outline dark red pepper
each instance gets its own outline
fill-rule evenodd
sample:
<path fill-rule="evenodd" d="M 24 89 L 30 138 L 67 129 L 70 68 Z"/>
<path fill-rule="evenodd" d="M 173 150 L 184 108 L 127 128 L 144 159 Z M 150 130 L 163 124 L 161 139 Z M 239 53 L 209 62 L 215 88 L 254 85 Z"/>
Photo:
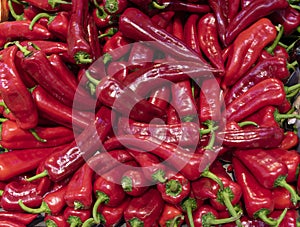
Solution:
<path fill-rule="evenodd" d="M 140 168 L 135 168 L 137 169 L 130 169 L 125 172 L 122 176 L 121 183 L 123 189 L 128 195 L 135 196 L 141 196 L 147 190 L 150 183 L 146 178 L 144 173 L 143 172 Z"/>
<path fill-rule="evenodd" d="M 92 63 L 93 59 L 90 44 L 87 38 L 88 37 L 85 25 L 85 21 L 88 16 L 89 6 L 88 8 L 89 0 L 81 1 L 83 0 L 72 1 L 72 11 L 70 17 L 67 36 L 68 52 L 70 56 L 72 56 L 77 64 L 85 64 Z"/>
<path fill-rule="evenodd" d="M 39 208 L 33 208 L 26 205 L 23 200 L 19 200 L 19 204 L 23 211 L 30 213 L 35 214 L 45 213 L 53 215 L 57 215 L 63 211 L 63 209 L 66 205 L 66 203 L 64 199 L 64 196 L 66 192 L 66 186 L 63 187 L 57 190 L 51 191 L 47 194 L 45 196 Z"/>
<path fill-rule="evenodd" d="M 16 122 L 9 120 L 7 120 L 1 124 L 0 129 L 1 134 L 0 143 L 3 148 L 12 149 L 21 149 L 38 148 L 53 147 L 66 144 L 74 139 L 73 131 L 67 128 L 59 126 L 55 127 L 43 127 L 37 126 L 34 130 L 28 131 L 30 130 L 23 130 L 17 126 Z"/>
<path fill-rule="evenodd" d="M 102 56 L 102 48 L 98 37 L 99 35 L 98 29 L 94 20 L 93 21 L 93 17 L 90 15 L 89 14 L 87 21 L 87 28 L 88 39 L 91 49 L 92 57 L 94 61 L 95 61 Z"/>
<path fill-rule="evenodd" d="M 165 11 L 154 15 L 155 16 L 151 17 L 151 21 L 155 24 L 156 24 L 162 28 L 168 28 L 166 27 L 172 23 L 172 20 L 174 16 L 175 12 L 171 11 Z"/>
<path fill-rule="evenodd" d="M 163 210 L 164 204 L 163 200 L 159 192 L 155 189 L 151 188 L 146 192 L 139 197 L 132 198 L 124 212 L 124 218 L 128 226 L 155 226 L 155 222 L 159 220 L 160 214 L 161 214 Z"/>
<path fill-rule="evenodd" d="M 272 189 L 276 187 L 282 187 L 287 189 L 291 194 L 291 200 L 294 205 L 298 203 L 299 197 L 295 190 L 286 182 L 286 178 L 288 174 L 288 169 L 285 163 L 282 162 L 269 153 L 273 150 L 268 151 L 263 149 L 250 149 L 248 150 L 235 150 L 234 155 L 245 165 L 246 165 L 249 170 L 259 181 L 261 185 L 268 189 Z"/>
<path fill-rule="evenodd" d="M 92 169 L 90 168 L 88 164 L 85 163 L 85 164 L 80 167 L 74 174 L 68 184 L 66 192 L 64 196 L 65 201 L 68 206 L 78 210 L 79 209 L 89 209 L 92 205 L 93 200 L 92 195 L 93 188 L 92 183 L 94 173 Z"/>
<path fill-rule="evenodd" d="M 2 53 L 2 57 L 0 62 L 1 70 L 0 69 L 1 84 L 0 89 L 3 100 L 8 109 L 9 109 L 16 119 L 17 124 L 23 129 L 31 129 L 37 126 L 38 122 L 38 114 L 36 106 L 28 90 L 22 81 L 21 76 L 17 70 L 14 62 L 15 58 L 18 48 L 16 46 L 12 46 L 5 49 Z"/>
<path fill-rule="evenodd" d="M 200 18 L 200 15 L 196 14 L 192 14 L 188 16 L 184 25 L 184 31 L 183 29 L 184 37 L 184 41 L 187 45 L 189 47 L 192 49 L 201 56 L 200 43 L 199 37 L 197 32 L 198 30 L 197 24 Z"/>
<path fill-rule="evenodd" d="M 39 1 L 31 0 L 26 0 L 27 3 L 45 11 L 50 11 L 48 12 L 54 11 L 58 11 L 62 8 L 59 7 L 63 7 L 60 5 L 69 4 L 73 4 L 69 1 L 59 0 L 50 0 L 52 1 L 44 0 Z"/>
<path fill-rule="evenodd" d="M 136 67 L 143 67 L 147 65 L 148 63 L 152 63 L 155 51 L 150 47 L 147 46 L 140 42 L 136 42 L 131 45 L 131 47 L 130 52 L 128 58 L 128 65 L 133 68 Z"/>
<path fill-rule="evenodd" d="M 184 40 L 184 28 L 182 19 L 181 15 L 176 14 L 173 19 L 172 30 L 172 34 L 176 37 L 181 40 Z"/>
<path fill-rule="evenodd" d="M 219 43 L 217 21 L 214 15 L 215 14 L 210 13 L 205 15 L 198 21 L 197 27 L 198 35 L 199 39 L 199 43 L 201 50 L 209 60 L 213 66 L 214 66 L 221 71 L 224 72 L 225 68 L 225 64 L 223 59 L 222 56 L 222 49 L 220 44 Z"/>
<path fill-rule="evenodd" d="M 110 14 L 108 14 L 105 10 L 103 3 L 94 8 L 92 12 L 92 15 L 95 22 L 96 26 L 100 29 L 106 28 L 115 24 L 115 20 L 116 21 L 114 16 Z"/>
<path fill-rule="evenodd" d="M 243 193 L 243 199 L 246 210 L 250 218 L 259 218 L 269 225 L 275 225 L 281 221 L 279 219 L 275 220 L 266 216 L 274 210 L 274 202 L 272 196 L 272 192 L 268 189 L 262 186 L 257 180 L 257 178 L 252 175 L 249 171 L 238 159 L 234 157 L 233 160 L 233 164 L 235 176 L 242 189 Z"/>
<path fill-rule="evenodd" d="M 149 102 L 158 107 L 162 109 L 164 109 L 168 108 L 170 100 L 170 94 L 171 96 L 170 87 L 168 86 L 164 86 L 160 88 L 155 90 L 156 91 L 152 92 L 149 98 Z"/>
<path fill-rule="evenodd" d="M 179 0 L 174 0 L 170 1 L 168 0 L 165 0 L 161 1 L 160 5 L 153 1 L 152 4 L 154 8 L 169 10 L 174 11 L 180 11 L 192 13 L 198 13 L 196 14 L 203 13 L 207 13 L 211 11 L 209 5 L 205 4 L 196 4 Z"/>
<path fill-rule="evenodd" d="M 263 18 L 258 20 L 252 25 L 239 34 L 237 38 L 233 42 L 225 68 L 225 73 L 224 78 L 222 82 L 222 88 L 224 89 L 227 87 L 232 85 L 246 73 L 253 64 L 258 58 L 260 54 L 264 47 L 275 39 L 276 35 L 276 29 L 269 19 Z"/>
<path fill-rule="evenodd" d="M 286 133 L 285 131 L 284 137 L 281 144 L 279 146 L 281 149 L 288 150 L 295 148 L 298 144 L 299 140 L 298 136 L 295 132 L 291 131 L 287 131 Z"/>
<path fill-rule="evenodd" d="M 259 20 L 259 19 L 264 18 L 272 13 L 277 10 L 286 8 L 289 5 L 287 1 L 283 0 L 275 1 L 255 0 L 257 1 L 252 2 L 249 6 L 239 11 L 238 13 L 232 20 L 229 24 L 227 28 L 226 35 L 226 44 L 228 45 L 233 42 L 236 37 L 243 31 L 252 24 Z"/>

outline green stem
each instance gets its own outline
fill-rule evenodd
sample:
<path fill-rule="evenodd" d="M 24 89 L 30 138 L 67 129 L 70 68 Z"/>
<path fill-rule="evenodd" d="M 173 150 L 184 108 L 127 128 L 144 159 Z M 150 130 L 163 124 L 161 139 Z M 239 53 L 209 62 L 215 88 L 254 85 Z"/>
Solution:
<path fill-rule="evenodd" d="M 296 5 L 294 5 L 290 4 L 291 7 L 299 11 L 300 11 L 300 6 Z"/>
<path fill-rule="evenodd" d="M 82 222 L 80 218 L 76 216 L 69 216 L 67 221 L 70 225 L 70 227 L 77 227 L 82 226 L 83 223 Z"/>
<path fill-rule="evenodd" d="M 16 41 L 15 44 L 23 54 L 26 58 L 28 56 L 33 53 L 31 52 L 33 51 L 29 51 L 25 46 L 20 45 L 19 41 Z"/>
<path fill-rule="evenodd" d="M 61 0 L 48 0 L 48 4 L 54 9 L 57 5 L 62 4 L 72 4 L 72 2 L 69 2 Z"/>
<path fill-rule="evenodd" d="M 98 36 L 98 38 L 101 38 L 99 39 L 109 36 L 110 37 L 114 35 L 118 30 L 117 28 L 113 27 L 109 29 L 107 33 L 104 33 Z"/>
<path fill-rule="evenodd" d="M 252 125 L 258 127 L 258 124 L 252 121 L 244 121 L 237 124 L 241 127 Z"/>
<path fill-rule="evenodd" d="M 293 70 L 291 71 L 295 71 L 297 66 L 298 66 L 298 63 L 296 59 L 294 62 L 290 63 L 287 62 L 287 68 L 289 71 Z"/>
<path fill-rule="evenodd" d="M 93 218 L 96 224 L 100 224 L 101 221 L 100 216 L 98 212 L 98 210 L 99 206 L 103 203 L 107 203 L 109 202 L 109 198 L 105 193 L 97 191 L 99 192 L 95 193 L 97 194 L 97 198 L 94 204 L 92 211 Z"/>
<path fill-rule="evenodd" d="M 289 93 L 296 91 L 294 90 L 299 91 L 300 87 L 300 83 L 292 86 L 288 86 L 290 87 L 285 86 L 285 92 L 288 96 Z"/>
<path fill-rule="evenodd" d="M 180 220 L 184 220 L 184 216 L 182 215 L 177 215 L 176 217 L 172 219 L 169 225 L 169 227 L 177 227 L 178 225 L 177 224 Z"/>
<path fill-rule="evenodd" d="M 284 28 L 280 23 L 277 28 L 278 32 L 278 33 L 274 41 L 271 46 L 267 47 L 266 50 L 268 53 L 273 54 L 274 49 L 275 49 L 279 42 L 279 41 L 283 35 L 284 31 Z"/>
<path fill-rule="evenodd" d="M 288 210 L 288 208 L 285 208 L 279 217 L 276 221 L 277 221 L 277 224 L 273 227 L 279 227 L 280 224 L 283 220 Z"/>
<path fill-rule="evenodd" d="M 50 211 L 49 207 L 46 202 L 43 201 L 40 207 L 38 208 L 31 208 L 25 205 L 21 199 L 18 202 L 19 205 L 25 212 L 35 214 L 46 213 L 50 214 L 51 213 L 51 209 Z"/>
<path fill-rule="evenodd" d="M 52 220 L 49 219 L 45 221 L 46 226 L 49 227 L 58 227 L 56 223 Z"/>
<path fill-rule="evenodd" d="M 254 215 L 260 218 L 263 222 L 271 226 L 275 226 L 277 224 L 277 220 L 275 220 L 271 218 L 267 217 L 267 214 L 270 212 L 266 209 L 262 209 L 260 210 Z"/>
<path fill-rule="evenodd" d="M 133 219 L 129 220 L 130 226 L 133 227 L 144 227 L 144 224 L 140 219 L 136 218 L 131 218 Z"/>
<path fill-rule="evenodd" d="M 82 225 L 82 227 L 91 227 L 95 224 L 96 224 L 93 218 L 90 218 L 86 220 Z"/>
<path fill-rule="evenodd" d="M 224 187 L 223 183 L 220 178 L 210 171 L 209 170 L 207 167 L 202 173 L 201 176 L 204 177 L 208 178 L 216 182 L 220 187 L 220 189 L 223 189 Z"/>
<path fill-rule="evenodd" d="M 75 60 L 77 64 L 88 64 L 93 62 L 93 60 L 92 60 L 90 55 L 88 53 L 81 51 L 80 51 L 76 53 L 74 57 Z"/>
<path fill-rule="evenodd" d="M 165 187 L 166 185 L 166 194 L 171 196 L 174 197 L 178 196 L 182 191 L 182 186 L 180 182 L 177 180 L 171 179 L 167 181 Z"/>
<path fill-rule="evenodd" d="M 222 201 L 227 208 L 232 217 L 234 217 L 234 218 L 238 216 L 238 214 L 235 209 L 231 202 L 231 195 L 229 194 L 233 194 L 232 190 L 228 187 L 224 188 L 226 189 L 220 191 L 220 196 L 221 194 Z M 235 220 L 236 224 L 238 227 L 242 227 L 242 224 L 239 218 Z M 230 190 L 230 192 L 227 191 Z"/>
<path fill-rule="evenodd" d="M 165 176 L 165 171 L 161 169 L 157 170 L 156 172 L 152 174 L 152 179 L 156 182 L 165 183 L 167 180 Z"/>
<path fill-rule="evenodd" d="M 90 72 L 88 71 L 90 70 L 86 70 L 85 74 L 87 78 L 89 81 L 90 82 L 94 85 L 97 86 L 100 82 L 100 80 L 98 80 L 91 76 Z"/>
<path fill-rule="evenodd" d="M 30 182 L 41 178 L 44 177 L 48 176 L 48 174 L 47 170 L 44 170 L 44 171 L 29 178 L 26 178 L 26 181 Z"/>
<path fill-rule="evenodd" d="M 10 13 L 13 18 L 18 21 L 24 20 L 24 13 L 20 14 L 21 15 L 16 14 L 16 13 L 13 7 L 12 2 L 11 0 L 8 0 L 8 5 Z"/>
<path fill-rule="evenodd" d="M 220 219 L 216 219 L 216 217 L 210 212 L 202 216 L 202 223 L 203 227 L 214 226 L 220 225 L 233 222 L 237 220 L 239 220 L 242 215 L 242 211 L 241 213 L 240 211 L 236 217 L 232 217 Z"/>
<path fill-rule="evenodd" d="M 277 109 L 274 113 L 274 117 L 277 122 L 280 122 L 281 120 L 288 119 L 297 118 L 295 119 L 300 119 L 300 115 L 298 114 L 280 114 L 278 110 Z"/>
<path fill-rule="evenodd" d="M 52 20 L 53 20 L 55 16 L 51 15 L 47 13 L 40 13 L 38 14 L 32 19 L 30 24 L 29 27 L 30 30 L 33 30 L 33 27 L 38 20 L 42 18 L 46 18 L 49 19 L 48 25 Z"/>
<path fill-rule="evenodd" d="M 195 199 L 190 197 L 189 197 L 185 199 L 181 204 L 182 209 L 186 211 L 188 218 L 190 226 L 191 227 L 195 227 L 194 224 L 193 216 L 192 214 L 193 210 L 197 209 L 197 204 Z"/>
<path fill-rule="evenodd" d="M 168 7 L 169 4 L 165 4 L 161 5 L 156 2 L 157 1 L 152 1 L 152 6 L 156 9 L 164 10 L 164 9 Z"/>
<path fill-rule="evenodd" d="M 0 196 L 2 196 L 4 192 L 3 190 L 0 190 Z"/>
<path fill-rule="evenodd" d="M 85 206 L 80 202 L 78 201 L 74 201 L 74 209 L 78 210 L 83 209 L 84 209 Z"/>
<path fill-rule="evenodd" d="M 216 136 L 214 130 L 213 132 L 212 130 L 211 135 L 208 145 L 203 148 L 206 150 L 212 150 L 215 142 Z"/>
<path fill-rule="evenodd" d="M 47 142 L 47 140 L 40 137 L 34 129 L 31 129 L 29 130 L 30 132 L 37 141 L 45 143 Z"/>
<path fill-rule="evenodd" d="M 291 195 L 291 200 L 294 205 L 298 204 L 297 203 L 300 199 L 299 195 L 297 193 L 293 187 L 286 182 L 286 177 L 284 176 L 279 176 L 274 185 L 274 187 L 282 187 L 289 191 Z"/>

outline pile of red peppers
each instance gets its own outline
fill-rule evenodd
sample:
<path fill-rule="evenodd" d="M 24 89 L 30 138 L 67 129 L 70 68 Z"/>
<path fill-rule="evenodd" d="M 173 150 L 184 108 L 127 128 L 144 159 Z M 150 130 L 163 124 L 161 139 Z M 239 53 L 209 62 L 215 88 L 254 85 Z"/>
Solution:
<path fill-rule="evenodd" d="M 249 226 L 299 227 L 300 185 L 298 139 L 299 102 L 300 24 L 300 0 L 65 0 L 3 0 L 0 6 L 0 174 L 0 226 L 14 227 L 33 226 L 41 221 L 48 227 L 130 226 L 135 227 L 170 227 Z"/>

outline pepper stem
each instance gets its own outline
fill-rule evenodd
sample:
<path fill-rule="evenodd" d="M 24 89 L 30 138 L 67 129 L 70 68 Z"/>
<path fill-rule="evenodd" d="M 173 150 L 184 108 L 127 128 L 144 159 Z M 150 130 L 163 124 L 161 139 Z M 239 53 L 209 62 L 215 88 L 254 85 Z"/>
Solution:
<path fill-rule="evenodd" d="M 202 218 L 202 223 L 203 227 L 207 227 L 212 226 L 224 224 L 233 222 L 237 220 L 242 216 L 242 212 L 239 212 L 237 216 L 235 217 L 226 218 L 220 219 L 216 219 L 216 217 L 210 212 L 208 213 L 203 215 Z"/>
<path fill-rule="evenodd" d="M 75 210 L 84 209 L 85 207 L 82 203 L 78 201 L 74 201 L 74 208 Z"/>
<path fill-rule="evenodd" d="M 286 214 L 288 209 L 286 208 L 285 208 L 279 217 L 276 221 L 277 221 L 277 224 L 273 227 L 279 227 L 280 224 L 283 220 Z"/>
<path fill-rule="evenodd" d="M 2 196 L 4 192 L 3 190 L 0 190 L 0 196 Z"/>
<path fill-rule="evenodd" d="M 258 124 L 252 121 L 244 121 L 237 124 L 241 127 L 252 125 L 258 127 Z"/>
<path fill-rule="evenodd" d="M 279 122 L 284 119 L 289 119 L 293 118 L 300 119 L 300 115 L 298 114 L 280 114 L 278 110 L 275 110 L 274 115 L 275 120 L 278 122 Z"/>
<path fill-rule="evenodd" d="M 85 74 L 87 78 L 89 81 L 90 82 L 94 85 L 97 86 L 100 82 L 100 80 L 98 80 L 91 76 L 90 72 L 88 71 L 90 70 L 86 70 Z"/>
<path fill-rule="evenodd" d="M 100 39 L 105 37 L 110 36 L 110 37 L 114 35 L 118 30 L 117 28 L 113 27 L 109 29 L 107 33 L 104 33 L 98 36 L 99 39 L 100 37 Z"/>
<path fill-rule="evenodd" d="M 285 90 L 286 95 L 287 95 L 295 91 L 299 91 L 300 88 L 300 84 L 298 84 L 291 86 L 287 87 L 286 85 Z"/>
<path fill-rule="evenodd" d="M 273 226 L 277 225 L 277 220 L 275 220 L 271 218 L 267 217 L 267 214 L 270 212 L 266 209 L 264 208 L 262 209 L 257 212 L 256 212 L 255 216 L 259 217 L 262 221 L 271 226 Z"/>
<path fill-rule="evenodd" d="M 166 226 L 172 227 L 176 227 L 179 225 L 177 224 L 180 220 L 184 220 L 184 216 L 182 215 L 177 215 L 177 216 L 173 218 L 173 219 L 168 221 L 168 225 Z"/>
<path fill-rule="evenodd" d="M 186 211 L 188 218 L 190 226 L 191 227 L 195 227 L 192 213 L 194 209 L 195 210 L 197 208 L 197 204 L 195 199 L 190 197 L 187 198 L 181 203 L 182 209 Z"/>
<path fill-rule="evenodd" d="M 97 197 L 97 198 L 94 204 L 92 211 L 93 218 L 96 224 L 100 224 L 101 221 L 100 216 L 98 213 L 98 209 L 101 204 L 104 203 L 105 203 L 105 204 L 109 202 L 109 197 L 104 193 L 99 191 L 96 193 Z"/>
<path fill-rule="evenodd" d="M 52 21 L 55 16 L 51 15 L 47 13 L 40 13 L 36 15 L 31 21 L 31 22 L 29 26 L 29 30 L 33 30 L 33 27 L 38 20 L 42 18 L 48 18 L 49 20 L 48 24 Z"/>
<path fill-rule="evenodd" d="M 266 50 L 268 53 L 273 54 L 274 49 L 275 49 L 278 44 L 280 40 L 283 35 L 284 31 L 284 28 L 280 23 L 277 27 L 278 33 L 274 41 L 271 46 L 267 47 Z"/>
<path fill-rule="evenodd" d="M 83 223 L 82 222 L 80 218 L 76 216 L 69 216 L 67 221 L 70 225 L 70 227 L 77 227 L 82 226 Z"/>
<path fill-rule="evenodd" d="M 161 5 L 156 2 L 157 1 L 152 1 L 152 5 L 154 8 L 162 10 L 168 7 L 170 3 L 164 4 Z"/>
<path fill-rule="evenodd" d="M 8 0 L 8 5 L 10 13 L 13 18 L 18 21 L 24 20 L 24 13 L 23 13 L 19 15 L 16 13 L 13 7 L 12 2 L 11 0 Z"/>
<path fill-rule="evenodd" d="M 32 52 L 33 51 L 29 51 L 25 46 L 20 45 L 19 41 L 16 41 L 15 44 L 23 54 L 25 57 L 29 56 Z"/>
<path fill-rule="evenodd" d="M 209 170 L 207 167 L 202 173 L 201 176 L 204 177 L 208 178 L 216 182 L 220 187 L 220 189 L 223 189 L 224 187 L 223 183 L 220 178 L 210 171 Z"/>
<path fill-rule="evenodd" d="M 136 218 L 131 218 L 133 219 L 129 220 L 130 226 L 133 227 L 144 227 L 144 224 L 140 219 Z"/>
<path fill-rule="evenodd" d="M 46 202 L 43 201 L 40 207 L 38 208 L 31 208 L 25 205 L 21 199 L 18 202 L 19 205 L 25 212 L 35 214 L 46 213 L 50 214 L 51 213 L 51 209 L 50 211 L 49 207 Z"/>
<path fill-rule="evenodd" d="M 34 138 L 40 142 L 46 143 L 47 141 L 47 140 L 40 137 L 34 129 L 30 129 L 29 131 L 30 131 Z"/>
<path fill-rule="evenodd" d="M 72 2 L 69 2 L 61 0 L 48 0 L 48 4 L 54 9 L 58 4 L 72 4 Z"/>
<path fill-rule="evenodd" d="M 94 218 L 90 218 L 86 220 L 82 225 L 82 227 L 90 227 L 94 225 L 95 224 L 96 224 L 94 220 Z"/>
<path fill-rule="evenodd" d="M 126 176 L 124 176 L 121 181 L 121 185 L 124 191 L 127 192 L 131 192 L 132 190 L 132 179 L 130 177 Z"/>
<path fill-rule="evenodd" d="M 88 53 L 81 51 L 80 51 L 76 53 L 74 57 L 75 60 L 77 64 L 87 64 L 92 63 L 93 60 L 92 60 L 90 55 Z"/>
<path fill-rule="evenodd" d="M 48 176 L 48 172 L 49 171 L 45 170 L 44 171 L 29 178 L 26 178 L 26 181 L 30 182 L 44 177 Z"/>
<path fill-rule="evenodd" d="M 174 197 L 178 196 L 182 191 L 182 187 L 181 183 L 177 180 L 171 179 L 166 182 L 166 194 L 171 196 Z"/>
<path fill-rule="evenodd" d="M 156 182 L 165 183 L 167 179 L 165 178 L 165 174 L 164 170 L 160 169 L 158 170 L 154 173 L 152 175 L 152 179 Z"/>
<path fill-rule="evenodd" d="M 220 190 L 218 194 L 220 195 L 222 201 L 227 208 L 232 217 L 236 217 L 239 216 L 231 202 L 232 201 L 232 197 L 234 197 L 234 195 L 232 191 L 229 187 L 227 187 L 222 190 Z M 236 224 L 238 227 L 242 227 L 242 224 L 239 218 L 235 220 Z"/>
<path fill-rule="evenodd" d="M 299 195 L 297 193 L 292 186 L 287 183 L 286 181 L 286 177 L 284 176 L 280 176 L 280 178 L 279 176 L 275 182 L 274 186 L 277 187 L 282 187 L 289 191 L 291 195 L 291 200 L 294 205 L 298 204 L 297 203 L 300 199 Z"/>
<path fill-rule="evenodd" d="M 52 220 L 49 219 L 45 221 L 46 226 L 49 227 L 58 227 L 56 223 Z"/>
<path fill-rule="evenodd" d="M 109 14 L 113 14 L 115 13 L 119 10 L 118 1 L 114 0 L 107 0 L 105 6 L 104 6 L 107 12 L 111 13 Z"/>

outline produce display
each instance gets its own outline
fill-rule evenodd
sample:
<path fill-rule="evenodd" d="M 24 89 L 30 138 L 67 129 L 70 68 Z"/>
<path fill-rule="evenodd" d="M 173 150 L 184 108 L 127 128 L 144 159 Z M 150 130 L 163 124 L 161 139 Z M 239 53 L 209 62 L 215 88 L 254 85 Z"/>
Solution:
<path fill-rule="evenodd" d="M 299 211 L 300 199 L 300 150 L 298 133 L 300 114 L 300 0 L 65 0 L 2 0 L 0 7 L 0 109 L 1 114 L 0 147 L 0 227 L 46 226 L 51 227 L 127 226 L 136 227 L 172 227 L 247 226 L 300 227 Z"/>

